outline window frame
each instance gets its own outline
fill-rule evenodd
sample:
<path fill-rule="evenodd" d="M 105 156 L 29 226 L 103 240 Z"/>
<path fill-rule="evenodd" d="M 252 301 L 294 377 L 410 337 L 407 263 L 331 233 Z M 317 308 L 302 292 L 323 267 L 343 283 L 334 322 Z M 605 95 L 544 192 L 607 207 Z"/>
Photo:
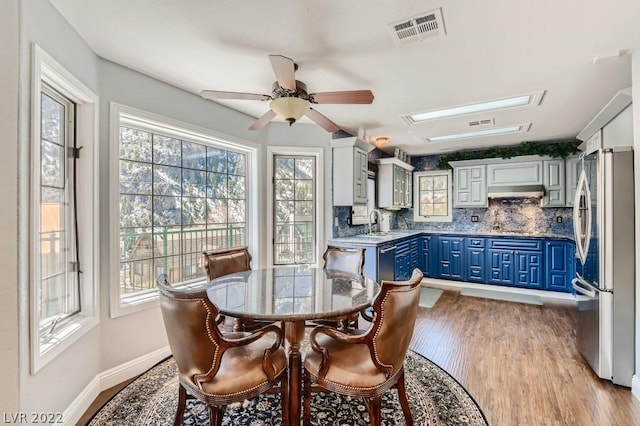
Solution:
<path fill-rule="evenodd" d="M 324 223 L 325 212 L 324 207 L 324 178 L 325 167 L 324 160 L 324 149 L 315 147 L 277 146 L 268 146 L 267 149 L 267 197 L 267 220 L 265 246 L 267 265 L 274 267 L 273 247 L 274 235 L 274 221 L 275 217 L 274 212 L 275 205 L 274 194 L 274 160 L 276 156 L 294 156 L 315 157 L 315 193 L 316 197 L 314 209 L 315 213 L 315 262 L 309 265 L 317 267 L 321 264 L 321 255 L 325 244 Z M 300 264 L 292 264 L 291 267 L 300 266 Z"/>
<path fill-rule="evenodd" d="M 119 271 L 120 265 L 120 214 L 119 207 L 120 127 L 123 125 L 128 127 L 135 123 L 134 127 L 142 130 L 191 142 L 200 143 L 225 149 L 243 152 L 247 157 L 245 181 L 246 189 L 246 243 L 249 248 L 258 247 L 257 236 L 257 213 L 258 197 L 257 184 L 259 153 L 259 146 L 240 139 L 163 116 L 110 101 L 110 192 L 109 196 L 110 204 L 110 268 L 110 318 L 115 318 L 158 306 L 158 293 L 156 288 L 130 295 L 124 303 L 120 293 Z M 184 286 L 204 282 L 205 278 L 185 282 Z M 258 250 L 251 250 L 253 261 L 259 262 Z M 121 118 L 125 118 L 126 124 L 121 123 Z"/>
<path fill-rule="evenodd" d="M 36 44 L 32 44 L 31 112 L 30 197 L 31 201 L 29 227 L 31 234 L 29 239 L 30 255 L 29 305 L 30 329 L 30 366 L 31 374 L 35 374 L 99 323 L 99 271 L 97 266 L 99 258 L 99 199 L 98 195 L 99 179 L 98 121 L 99 99 L 97 95 Z M 80 289 L 80 310 L 62 321 L 53 334 L 44 342 L 40 341 L 41 332 L 38 295 L 39 290 L 40 264 L 39 260 L 40 244 L 38 236 L 40 227 L 41 119 L 41 95 L 45 85 L 51 88 L 75 105 L 75 137 L 82 148 L 80 160 L 74 173 L 78 175 L 76 196 L 79 201 L 77 212 L 79 242 L 81 249 L 80 255 L 82 271 Z"/>
<path fill-rule="evenodd" d="M 452 222 L 452 201 L 453 193 L 452 170 L 447 170 L 423 171 L 414 172 L 414 180 L 413 189 L 414 193 L 413 214 L 413 218 L 414 222 Z M 422 216 L 419 214 L 420 208 L 420 190 L 419 179 L 424 176 L 447 176 L 447 216 Z"/>
<path fill-rule="evenodd" d="M 276 154 L 272 155 L 273 163 L 272 167 L 275 172 L 276 165 L 278 158 L 287 159 L 292 159 L 294 162 L 299 159 L 311 159 L 313 162 L 313 175 L 311 179 L 312 193 L 312 213 L 311 228 L 313 233 L 312 240 L 315 241 L 318 239 L 316 223 L 318 214 L 317 194 L 315 192 L 317 189 L 316 177 L 318 168 L 317 157 L 310 155 L 306 156 L 298 154 L 296 155 L 291 155 Z M 272 258 L 274 261 L 274 266 L 282 267 L 283 266 L 304 265 L 308 263 L 299 263 L 294 260 L 292 263 L 281 263 L 275 264 L 276 240 L 276 232 L 274 232 L 274 239 L 272 245 Z M 317 250 L 317 246 L 314 244 L 312 248 L 312 265 L 317 263 L 319 254 Z M 275 206 L 277 201 L 275 198 L 275 183 L 278 180 L 274 174 L 272 181 L 274 185 L 272 197 L 274 202 L 274 220 L 275 218 Z M 295 188 L 295 182 L 302 179 L 297 179 L 294 173 L 292 180 Z M 296 201 L 307 201 L 295 199 L 289 200 L 294 202 L 294 206 Z M 272 223 L 271 225 L 274 229 L 278 223 Z M 295 226 L 298 222 L 294 222 L 289 224 Z"/>

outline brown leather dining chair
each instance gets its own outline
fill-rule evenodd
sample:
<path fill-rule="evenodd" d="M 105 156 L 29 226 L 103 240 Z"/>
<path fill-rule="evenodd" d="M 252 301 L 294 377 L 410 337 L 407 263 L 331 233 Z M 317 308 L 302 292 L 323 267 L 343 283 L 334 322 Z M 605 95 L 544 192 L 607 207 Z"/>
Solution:
<path fill-rule="evenodd" d="M 161 274 L 157 280 L 162 314 L 171 351 L 178 369 L 179 381 L 178 405 L 174 425 L 181 425 L 188 397 L 200 400 L 209 407 L 211 425 L 221 425 L 226 405 L 255 397 L 261 394 L 279 392 L 282 398 L 283 422 L 288 418 L 287 360 L 282 344 L 282 332 L 276 325 L 269 325 L 252 333 L 240 332 L 223 333 L 215 325 L 219 313 L 218 308 L 208 299 L 205 288 L 178 290 L 169 285 L 165 275 Z M 275 338 L 267 337 L 272 334 Z"/>
<path fill-rule="evenodd" d="M 250 264 L 252 258 L 246 246 L 237 246 L 239 247 L 226 248 L 203 251 L 204 259 L 204 268 L 210 281 L 221 276 L 237 272 L 247 271 L 251 269 Z"/>
<path fill-rule="evenodd" d="M 237 247 L 225 248 L 203 251 L 204 261 L 204 266 L 207 276 L 210 281 L 221 276 L 233 273 L 251 270 L 250 264 L 252 259 L 247 246 L 239 246 Z M 271 323 L 260 321 L 254 321 L 247 319 L 235 319 L 233 326 L 234 331 L 248 331 L 260 328 Z"/>
<path fill-rule="evenodd" d="M 406 395 L 404 376 L 404 361 L 412 336 L 419 303 L 421 281 L 423 276 L 419 269 L 414 269 L 411 279 L 404 281 L 382 281 L 381 289 L 373 303 L 374 315 L 373 322 L 369 328 L 362 333 L 345 332 L 329 326 L 320 325 L 312 329 L 309 338 L 311 346 L 307 351 L 304 363 L 304 390 L 303 425 L 310 425 L 310 407 L 312 391 L 329 391 L 348 396 L 365 398 L 368 407 L 371 425 L 381 425 L 381 403 L 382 395 L 391 388 L 397 388 L 400 402 L 407 425 L 414 425 Z"/>
<path fill-rule="evenodd" d="M 363 269 L 365 260 L 364 253 L 364 249 L 352 248 L 347 248 L 332 246 L 328 246 L 323 255 L 324 264 L 324 268 L 329 270 L 338 271 L 360 278 L 363 274 Z M 336 327 L 345 328 L 358 328 L 358 312 L 346 318 L 342 319 L 330 319 L 314 321 L 314 323 L 319 324 L 331 325 Z"/>
<path fill-rule="evenodd" d="M 365 259 L 364 256 L 364 249 L 328 246 L 323 255 L 324 265 L 325 269 L 339 270 L 358 276 L 362 276 Z"/>

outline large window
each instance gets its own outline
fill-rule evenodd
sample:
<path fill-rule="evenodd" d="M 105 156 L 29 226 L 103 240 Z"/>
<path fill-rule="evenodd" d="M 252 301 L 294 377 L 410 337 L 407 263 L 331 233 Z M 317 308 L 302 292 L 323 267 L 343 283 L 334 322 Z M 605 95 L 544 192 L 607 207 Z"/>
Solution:
<path fill-rule="evenodd" d="M 164 271 L 172 284 L 204 279 L 202 250 L 247 245 L 247 211 L 248 193 L 247 172 L 250 153 L 238 146 L 215 139 L 198 136 L 184 129 L 155 122 L 122 112 L 119 116 L 118 136 L 119 258 L 118 297 L 120 306 L 137 303 L 156 296 L 156 276 Z"/>
<path fill-rule="evenodd" d="M 438 171 L 414 172 L 414 222 L 448 222 L 452 221 L 452 202 L 451 197 L 452 189 L 451 170 L 447 171 Z"/>
<path fill-rule="evenodd" d="M 97 271 L 95 267 L 97 252 L 97 159 L 96 154 L 97 98 L 92 92 L 36 45 L 33 51 L 31 177 L 31 327 L 31 368 L 34 373 L 96 324 L 98 320 L 96 294 Z"/>
<path fill-rule="evenodd" d="M 274 265 L 299 264 L 309 264 L 315 262 L 315 248 L 316 244 L 315 231 L 315 174 L 316 166 L 315 157 L 275 155 L 273 168 L 274 176 L 274 228 L 273 261 Z"/>

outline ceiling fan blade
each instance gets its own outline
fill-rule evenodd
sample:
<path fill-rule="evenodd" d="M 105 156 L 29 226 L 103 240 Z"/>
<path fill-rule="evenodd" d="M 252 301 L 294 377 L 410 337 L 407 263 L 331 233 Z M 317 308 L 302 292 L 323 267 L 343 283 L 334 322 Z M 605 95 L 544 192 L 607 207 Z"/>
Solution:
<path fill-rule="evenodd" d="M 276 114 L 273 110 L 269 110 L 268 112 L 263 115 L 255 122 L 249 128 L 249 130 L 259 130 L 263 128 L 265 126 L 274 118 Z"/>
<path fill-rule="evenodd" d="M 272 55 L 269 56 L 278 84 L 283 88 L 292 91 L 296 91 L 295 70 L 295 65 L 293 59 L 280 55 Z"/>
<path fill-rule="evenodd" d="M 310 94 L 313 100 L 313 103 L 322 104 L 370 104 L 373 102 L 374 96 L 370 90 L 356 90 L 352 91 L 323 92 Z"/>
<path fill-rule="evenodd" d="M 271 96 L 263 94 L 245 93 L 237 92 L 215 91 L 209 90 L 205 90 L 200 93 L 200 97 L 211 100 L 228 99 L 253 100 L 265 101 L 271 99 Z"/>
<path fill-rule="evenodd" d="M 340 130 L 340 127 L 325 116 L 315 110 L 310 108 L 305 115 L 325 130 L 332 133 Z"/>

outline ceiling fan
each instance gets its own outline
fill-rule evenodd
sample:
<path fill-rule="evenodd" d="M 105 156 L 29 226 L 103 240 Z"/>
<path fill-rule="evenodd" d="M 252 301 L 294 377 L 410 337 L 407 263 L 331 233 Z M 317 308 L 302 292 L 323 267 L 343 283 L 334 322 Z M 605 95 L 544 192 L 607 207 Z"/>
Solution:
<path fill-rule="evenodd" d="M 280 117 L 285 120 L 291 125 L 305 115 L 328 132 L 334 132 L 341 130 L 339 126 L 310 106 L 310 104 L 371 104 L 374 98 L 373 93 L 369 90 L 340 91 L 330 92 L 308 93 L 306 85 L 302 82 L 295 79 L 295 73 L 297 66 L 293 59 L 280 55 L 268 55 L 277 80 L 273 83 L 271 95 L 235 92 L 204 90 L 200 94 L 203 98 L 211 100 L 232 99 L 270 101 L 270 110 L 259 118 L 249 129 L 254 130 L 261 129 L 276 116 Z"/>

